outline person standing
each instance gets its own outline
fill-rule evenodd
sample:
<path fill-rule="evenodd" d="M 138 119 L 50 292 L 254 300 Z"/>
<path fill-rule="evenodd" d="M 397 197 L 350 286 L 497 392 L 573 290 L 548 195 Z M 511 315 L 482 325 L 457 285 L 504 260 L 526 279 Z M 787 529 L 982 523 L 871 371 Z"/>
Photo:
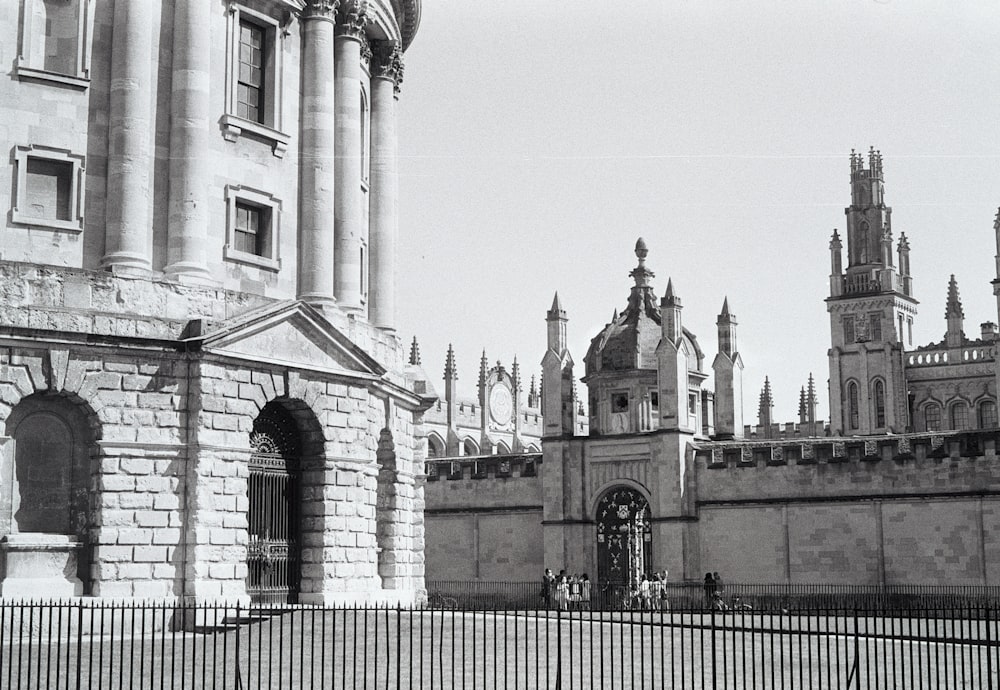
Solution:
<path fill-rule="evenodd" d="M 705 596 L 707 606 L 712 607 L 716 590 L 715 578 L 711 572 L 706 572 L 703 585 Z"/>
<path fill-rule="evenodd" d="M 555 584 L 555 577 L 550 569 L 546 568 L 543 574 L 541 593 L 542 604 L 545 609 L 551 609 L 553 591 Z"/>
<path fill-rule="evenodd" d="M 588 573 L 584 573 L 581 578 L 580 585 L 580 606 L 581 610 L 590 610 L 591 608 L 590 602 L 591 596 L 591 583 L 587 574 Z"/>

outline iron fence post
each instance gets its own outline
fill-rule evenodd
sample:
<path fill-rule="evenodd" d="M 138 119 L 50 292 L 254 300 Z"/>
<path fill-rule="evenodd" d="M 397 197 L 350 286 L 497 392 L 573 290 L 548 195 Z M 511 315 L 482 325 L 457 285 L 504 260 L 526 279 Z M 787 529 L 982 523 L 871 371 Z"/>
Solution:
<path fill-rule="evenodd" d="M 712 647 L 711 654 L 712 680 L 712 686 L 713 690 L 717 690 L 716 670 L 717 661 L 716 638 L 716 611 L 714 601 L 710 613 L 711 635 L 711 643 Z"/>

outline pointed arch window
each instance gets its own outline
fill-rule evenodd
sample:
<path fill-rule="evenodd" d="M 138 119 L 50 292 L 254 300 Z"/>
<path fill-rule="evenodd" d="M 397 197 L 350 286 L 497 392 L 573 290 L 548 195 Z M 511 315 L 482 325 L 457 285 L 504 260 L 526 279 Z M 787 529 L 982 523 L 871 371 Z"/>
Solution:
<path fill-rule="evenodd" d="M 998 424 L 997 409 L 996 404 L 992 401 L 983 401 L 979 407 L 979 428 L 986 429 L 996 428 Z"/>
<path fill-rule="evenodd" d="M 939 405 L 935 403 L 932 403 L 925 406 L 924 410 L 925 426 L 925 431 L 939 431 L 941 428 L 941 409 Z"/>
<path fill-rule="evenodd" d="M 958 402 L 952 405 L 950 412 L 951 429 L 955 430 L 964 430 L 968 429 L 968 407 L 966 403 L 962 402 Z"/>
<path fill-rule="evenodd" d="M 848 383 L 848 405 L 849 429 L 859 429 L 859 402 L 858 387 L 855 382 Z"/>
<path fill-rule="evenodd" d="M 885 388 L 884 382 L 880 380 L 875 380 L 873 387 L 873 397 L 875 417 L 875 427 L 880 429 L 886 426 Z"/>

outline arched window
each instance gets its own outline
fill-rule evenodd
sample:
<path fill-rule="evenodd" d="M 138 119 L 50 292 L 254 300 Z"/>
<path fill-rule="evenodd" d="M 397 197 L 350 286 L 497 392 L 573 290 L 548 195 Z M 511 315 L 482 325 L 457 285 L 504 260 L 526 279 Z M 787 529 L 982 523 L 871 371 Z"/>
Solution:
<path fill-rule="evenodd" d="M 939 405 L 935 403 L 932 403 L 925 406 L 924 410 L 925 426 L 925 431 L 939 431 L 941 428 L 941 409 Z"/>
<path fill-rule="evenodd" d="M 464 455 L 470 456 L 474 456 L 479 455 L 479 449 L 475 442 L 470 439 L 466 439 L 463 444 Z"/>
<path fill-rule="evenodd" d="M 495 450 L 496 454 L 503 455 L 510 454 L 511 451 L 509 446 L 503 441 L 500 441 L 497 445 Z"/>
<path fill-rule="evenodd" d="M 597 527 L 597 551 L 598 579 L 602 582 L 636 583 L 642 575 L 649 572 L 652 566 L 651 541 L 652 534 L 649 503 L 634 487 L 618 486 L 607 491 L 598 502 L 595 520 Z"/>
<path fill-rule="evenodd" d="M 983 401 L 979 407 L 979 428 L 986 429 L 996 428 L 998 425 L 998 421 L 996 404 L 991 401 Z"/>
<path fill-rule="evenodd" d="M 428 435 L 428 458 L 440 458 L 444 456 L 445 452 L 444 445 L 441 439 L 435 434 Z"/>
<path fill-rule="evenodd" d="M 968 429 L 968 406 L 963 402 L 958 402 L 952 405 L 950 412 L 951 429 L 955 430 L 964 430 Z"/>
<path fill-rule="evenodd" d="M 886 424 L 885 391 L 884 383 L 880 380 L 875 380 L 873 387 L 873 396 L 875 419 L 875 428 L 884 428 Z"/>
<path fill-rule="evenodd" d="M 859 410 L 858 387 L 855 382 L 848 383 L 848 405 L 849 429 L 859 429 Z"/>
<path fill-rule="evenodd" d="M 858 235 L 859 245 L 858 261 L 863 264 L 869 262 L 869 232 L 870 228 L 867 221 L 862 221 L 859 225 Z"/>

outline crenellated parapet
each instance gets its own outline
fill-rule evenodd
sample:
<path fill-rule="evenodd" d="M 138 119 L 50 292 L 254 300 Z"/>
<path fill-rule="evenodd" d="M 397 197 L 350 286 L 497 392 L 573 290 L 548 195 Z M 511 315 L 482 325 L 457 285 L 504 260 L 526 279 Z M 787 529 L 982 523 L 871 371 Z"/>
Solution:
<path fill-rule="evenodd" d="M 695 453 L 696 461 L 708 470 L 723 470 L 736 468 L 799 465 L 839 465 L 847 463 L 863 463 L 875 469 L 881 463 L 903 464 L 926 461 L 996 459 L 1000 436 L 996 430 L 926 433 L 861 437 L 838 437 L 791 439 L 744 440 L 698 444 Z M 1000 465 L 996 472 L 1000 478 Z"/>
<path fill-rule="evenodd" d="M 424 464 L 428 482 L 445 480 L 449 481 L 527 478 L 536 478 L 542 461 L 542 453 L 523 454 L 496 456 L 497 455 L 464 456 L 460 458 L 429 460 Z"/>

